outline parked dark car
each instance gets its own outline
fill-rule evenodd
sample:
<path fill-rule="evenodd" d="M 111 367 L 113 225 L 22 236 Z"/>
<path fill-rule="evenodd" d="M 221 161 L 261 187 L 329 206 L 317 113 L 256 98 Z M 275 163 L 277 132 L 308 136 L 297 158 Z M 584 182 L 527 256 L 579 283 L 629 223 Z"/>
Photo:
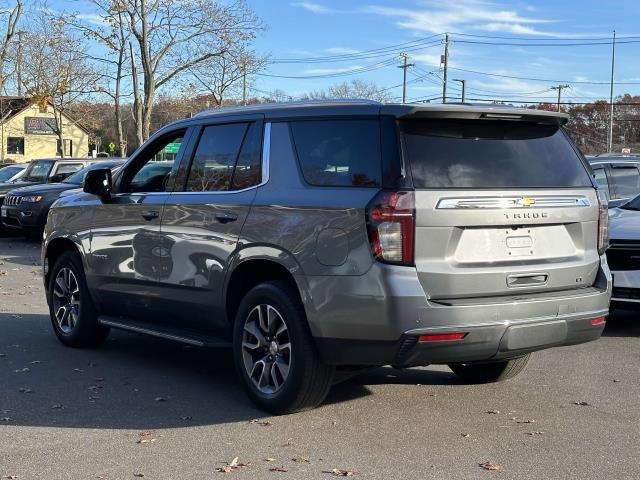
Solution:
<path fill-rule="evenodd" d="M 165 126 L 140 147 L 114 176 L 109 169 L 89 171 L 82 192 L 60 198 L 50 210 L 42 251 L 43 274 L 53 331 L 66 346 L 85 347 L 100 345 L 112 328 L 151 335 L 195 346 L 230 346 L 239 376 L 251 399 L 269 412 L 284 413 L 313 408 L 322 402 L 333 383 L 352 370 L 390 364 L 399 368 L 445 363 L 465 382 L 496 382 L 519 375 L 534 351 L 597 340 L 604 329 L 611 292 L 611 276 L 603 255 L 607 244 L 607 207 L 582 156 L 562 127 L 569 118 L 561 113 L 483 105 L 388 105 L 361 100 L 217 109 Z M 162 157 L 171 168 L 150 176 L 145 169 Z"/>
<path fill-rule="evenodd" d="M 81 188 L 87 172 L 99 168 L 109 168 L 113 170 L 125 163 L 122 159 L 93 163 L 71 175 L 62 182 L 32 185 L 9 191 L 5 197 L 4 203 L 1 208 L 1 214 L 0 219 L 5 228 L 11 230 L 19 232 L 31 238 L 40 238 L 46 222 L 49 209 L 58 198 L 61 193 L 69 190 Z"/>
<path fill-rule="evenodd" d="M 627 202 L 640 193 L 640 156 L 636 155 L 605 154 L 594 156 L 588 156 L 587 158 L 594 172 L 596 181 L 600 189 L 606 192 L 609 198 L 609 208 L 617 207 Z"/>
<path fill-rule="evenodd" d="M 21 163 L 19 164 L 5 164 L 0 167 L 0 184 L 4 183 L 8 183 L 18 181 L 26 169 L 27 164 Z"/>

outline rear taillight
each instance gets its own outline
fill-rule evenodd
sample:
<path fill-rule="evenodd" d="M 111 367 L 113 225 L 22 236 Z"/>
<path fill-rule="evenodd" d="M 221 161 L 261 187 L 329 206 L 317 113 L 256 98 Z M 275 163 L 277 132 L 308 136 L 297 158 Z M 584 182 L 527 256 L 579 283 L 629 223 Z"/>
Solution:
<path fill-rule="evenodd" d="M 598 223 L 598 234 L 597 241 L 598 251 L 600 255 L 604 254 L 609 246 L 609 232 L 608 201 L 607 197 L 603 190 L 598 190 L 598 204 L 599 208 Z"/>
<path fill-rule="evenodd" d="M 367 222 L 368 234 L 373 256 L 379 261 L 396 264 L 407 265 L 414 265 L 415 210 L 414 192 L 410 191 L 381 191 L 373 198 L 367 209 Z"/>

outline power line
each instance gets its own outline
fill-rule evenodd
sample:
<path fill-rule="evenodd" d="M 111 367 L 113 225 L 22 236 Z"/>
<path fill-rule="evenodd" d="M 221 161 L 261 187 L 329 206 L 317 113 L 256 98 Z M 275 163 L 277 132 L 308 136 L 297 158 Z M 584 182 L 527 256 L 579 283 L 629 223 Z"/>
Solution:
<path fill-rule="evenodd" d="M 598 85 L 610 85 L 609 81 L 604 82 L 602 81 L 573 81 L 569 80 L 547 79 L 531 77 L 524 77 L 492 73 L 453 67 L 448 68 L 458 71 L 494 77 L 534 81 L 557 83 L 568 83 Z M 640 85 L 640 82 L 615 82 L 616 85 Z"/>
<path fill-rule="evenodd" d="M 534 37 L 500 36 L 481 34 L 471 34 L 456 32 L 452 32 L 451 35 L 479 38 L 496 39 L 531 41 L 547 41 L 551 42 L 558 41 L 589 41 L 610 40 L 611 36 L 593 37 L 563 37 L 565 38 L 558 37 L 546 38 Z M 636 35 L 619 37 L 619 39 L 640 39 L 640 36 Z"/>
<path fill-rule="evenodd" d="M 353 75 L 367 72 L 387 67 L 397 63 L 397 59 L 393 58 L 379 63 L 360 68 L 351 69 L 344 71 L 331 73 L 312 75 L 293 76 L 283 75 L 278 75 L 262 73 L 255 73 L 258 76 L 273 78 L 294 79 L 309 79 L 330 78 Z"/>

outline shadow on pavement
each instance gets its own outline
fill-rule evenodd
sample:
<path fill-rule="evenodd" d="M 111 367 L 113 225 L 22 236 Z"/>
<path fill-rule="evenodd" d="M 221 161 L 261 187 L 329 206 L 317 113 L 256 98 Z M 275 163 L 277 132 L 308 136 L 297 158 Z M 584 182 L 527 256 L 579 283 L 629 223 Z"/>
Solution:
<path fill-rule="evenodd" d="M 617 307 L 611 308 L 611 310 L 603 336 L 612 337 L 640 337 L 640 309 L 633 310 L 631 309 L 624 309 Z"/>
<path fill-rule="evenodd" d="M 69 428 L 148 429 L 171 428 L 247 421 L 266 416 L 249 402 L 236 376 L 229 350 L 209 350 L 186 347 L 171 342 L 114 331 L 101 349 L 71 349 L 60 344 L 51 330 L 48 315 L 0 314 L 0 320 L 0 382 L 3 391 L 0 397 L 0 425 L 53 426 Z M 366 385 L 397 383 L 430 384 L 456 383 L 453 374 L 426 370 L 410 370 L 398 371 L 391 368 L 378 368 L 335 386 L 325 401 L 326 405 L 351 401 L 371 394 Z"/>

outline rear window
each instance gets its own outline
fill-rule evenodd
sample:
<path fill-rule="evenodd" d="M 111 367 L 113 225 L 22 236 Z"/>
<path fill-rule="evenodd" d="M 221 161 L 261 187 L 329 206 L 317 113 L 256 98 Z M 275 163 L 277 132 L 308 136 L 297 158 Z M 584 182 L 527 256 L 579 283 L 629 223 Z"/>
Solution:
<path fill-rule="evenodd" d="M 307 121 L 291 122 L 291 131 L 304 178 L 310 185 L 327 186 L 346 186 L 369 187 L 381 186 L 380 128 L 378 120 L 322 120 L 320 121 Z"/>
<path fill-rule="evenodd" d="M 616 194 L 615 198 L 628 198 L 635 197 L 640 191 L 640 177 L 638 168 L 632 165 L 628 166 L 612 165 L 610 170 Z"/>
<path fill-rule="evenodd" d="M 424 120 L 401 121 L 405 152 L 416 188 L 488 188 L 583 187 L 592 186 L 589 175 L 585 167 L 560 128 L 556 126 L 504 121 Z"/>

